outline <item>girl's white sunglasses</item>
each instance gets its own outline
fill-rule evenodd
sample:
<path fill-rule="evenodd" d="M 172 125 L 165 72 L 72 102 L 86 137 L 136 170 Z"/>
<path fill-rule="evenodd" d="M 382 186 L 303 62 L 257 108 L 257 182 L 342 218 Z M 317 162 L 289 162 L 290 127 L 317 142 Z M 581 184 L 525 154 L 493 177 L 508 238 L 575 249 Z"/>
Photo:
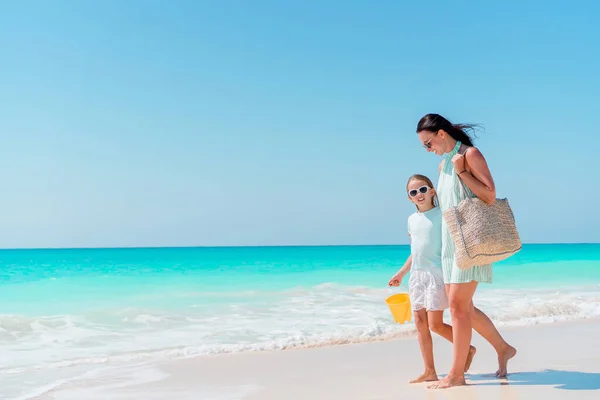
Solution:
<path fill-rule="evenodd" d="M 430 187 L 426 186 L 421 186 L 421 187 L 417 189 L 413 189 L 408 192 L 409 196 L 414 197 L 418 195 L 419 193 L 424 194 L 425 194 L 429 191 Z"/>

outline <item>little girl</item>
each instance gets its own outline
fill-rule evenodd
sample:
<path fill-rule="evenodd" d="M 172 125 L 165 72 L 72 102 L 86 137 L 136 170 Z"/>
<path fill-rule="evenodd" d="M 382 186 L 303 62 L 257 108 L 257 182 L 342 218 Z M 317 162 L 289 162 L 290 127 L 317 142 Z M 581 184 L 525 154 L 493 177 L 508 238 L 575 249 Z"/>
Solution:
<path fill-rule="evenodd" d="M 425 176 L 416 174 L 410 177 L 407 184 L 408 199 L 416 205 L 417 211 L 408 217 L 408 231 L 411 238 L 411 254 L 404 265 L 390 280 L 388 286 L 399 286 L 406 275 L 410 270 L 409 291 L 419 343 L 426 371 L 420 376 L 409 383 L 414 383 L 438 380 L 437 374 L 434 364 L 432 339 L 430 330 L 452 342 L 452 327 L 442 321 L 444 310 L 448 308 L 448 300 L 443 278 L 441 258 L 442 240 L 442 214 L 440 209 L 437 205 L 437 196 L 431 180 Z M 465 368 L 466 373 L 475 354 L 476 349 L 471 346 Z"/>

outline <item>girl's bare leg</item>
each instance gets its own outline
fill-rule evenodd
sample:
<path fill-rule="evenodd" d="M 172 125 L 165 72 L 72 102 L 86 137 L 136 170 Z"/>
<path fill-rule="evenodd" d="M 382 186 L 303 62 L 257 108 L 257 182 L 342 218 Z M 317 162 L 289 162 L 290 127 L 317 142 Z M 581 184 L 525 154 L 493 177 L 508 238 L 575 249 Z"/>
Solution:
<path fill-rule="evenodd" d="M 416 324 L 418 335 L 418 339 L 425 367 L 424 373 L 416 379 L 409 381 L 409 383 L 416 383 L 430 381 L 437 381 L 438 379 L 434 364 L 432 338 L 429 329 L 427 317 L 427 313 L 425 309 L 421 309 L 414 312 L 415 326 Z"/>

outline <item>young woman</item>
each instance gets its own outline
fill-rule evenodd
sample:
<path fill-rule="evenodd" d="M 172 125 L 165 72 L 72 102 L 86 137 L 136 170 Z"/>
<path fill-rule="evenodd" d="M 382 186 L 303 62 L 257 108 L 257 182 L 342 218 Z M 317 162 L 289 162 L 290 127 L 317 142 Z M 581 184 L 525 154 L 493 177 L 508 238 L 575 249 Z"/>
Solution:
<path fill-rule="evenodd" d="M 472 300 L 479 282 L 492 283 L 492 265 L 475 266 L 467 270 L 460 269 L 456 264 L 454 256 L 454 244 L 445 221 L 442 221 L 442 269 L 447 291 L 452 319 L 454 352 L 451 370 L 448 375 L 430 387 L 435 388 L 446 388 L 465 384 L 464 368 L 469 352 L 473 328 L 483 336 L 497 351 L 499 368 L 495 376 L 504 378 L 507 374 L 507 362 L 516 355 L 516 350 L 504 340 L 492 322 L 482 311 L 474 307 Z M 444 157 L 439 168 L 440 174 L 437 191 L 442 212 L 457 205 L 468 196 L 476 197 L 489 204 L 493 204 L 496 197 L 494 182 L 483 155 L 473 144 L 467 132 L 473 129 L 473 125 L 453 124 L 439 114 L 427 114 L 419 122 L 417 128 L 418 138 L 427 151 Z M 468 189 L 462 190 L 460 179 Z"/>

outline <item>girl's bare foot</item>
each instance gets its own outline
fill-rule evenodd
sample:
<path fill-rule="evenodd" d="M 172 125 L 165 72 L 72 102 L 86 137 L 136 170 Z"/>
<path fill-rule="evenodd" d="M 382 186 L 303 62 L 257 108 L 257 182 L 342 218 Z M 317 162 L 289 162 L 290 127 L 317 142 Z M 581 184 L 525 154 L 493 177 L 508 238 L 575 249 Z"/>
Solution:
<path fill-rule="evenodd" d="M 470 347 L 465 365 L 464 373 L 468 372 L 474 357 L 476 353 L 476 349 L 474 346 L 470 346 Z"/>
<path fill-rule="evenodd" d="M 498 355 L 499 368 L 495 375 L 499 378 L 505 378 L 507 375 L 507 367 L 508 361 L 512 358 L 517 354 L 517 350 L 513 347 L 509 345 L 503 352 Z"/>
<path fill-rule="evenodd" d="M 438 382 L 427 387 L 430 389 L 444 389 L 457 386 L 461 386 L 466 385 L 465 381 L 464 376 L 457 377 L 449 375 L 444 378 Z"/>
<path fill-rule="evenodd" d="M 410 384 L 415 383 L 427 382 L 436 381 L 439 379 L 435 370 L 426 370 L 422 375 L 415 379 L 409 381 Z"/>

